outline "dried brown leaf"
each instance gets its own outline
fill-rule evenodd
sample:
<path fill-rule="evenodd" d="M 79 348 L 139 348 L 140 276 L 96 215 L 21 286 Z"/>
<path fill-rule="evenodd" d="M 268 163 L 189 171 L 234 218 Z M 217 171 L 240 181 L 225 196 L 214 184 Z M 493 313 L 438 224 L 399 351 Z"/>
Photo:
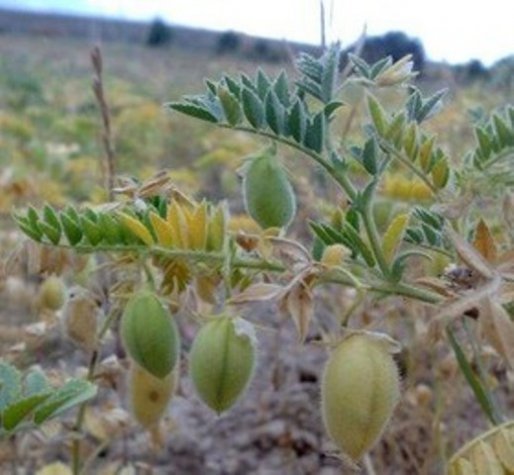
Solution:
<path fill-rule="evenodd" d="M 483 299 L 490 298 L 497 295 L 501 287 L 502 281 L 500 275 L 495 275 L 495 277 L 484 285 L 466 293 L 459 298 L 446 300 L 441 306 L 441 310 L 435 315 L 429 325 L 428 332 L 429 341 L 437 341 L 441 338 L 447 324 L 454 319 L 462 316 L 467 311 L 480 305 Z"/>
<path fill-rule="evenodd" d="M 496 269 L 503 274 L 502 275 L 507 279 L 514 280 L 514 250 L 511 249 L 501 254 L 497 259 L 498 264 Z"/>
<path fill-rule="evenodd" d="M 164 171 L 160 171 L 148 180 L 144 182 L 141 186 L 138 191 L 138 195 L 141 197 L 147 197 L 154 196 L 159 194 L 163 194 L 168 191 L 170 182 L 170 178 L 167 171 L 163 170 Z"/>
<path fill-rule="evenodd" d="M 312 292 L 309 287 L 302 282 L 299 283 L 299 284 L 292 288 L 285 297 L 285 308 L 292 318 L 298 332 L 300 342 L 304 341 L 308 333 L 309 327 L 314 311 L 314 304 Z"/>
<path fill-rule="evenodd" d="M 237 305 L 271 300 L 279 297 L 284 290 L 284 288 L 278 284 L 262 283 L 258 283 L 250 286 L 239 294 L 231 298 L 229 302 L 231 304 Z"/>
<path fill-rule="evenodd" d="M 482 218 L 480 219 L 475 229 L 475 237 L 473 243 L 474 246 L 483 257 L 490 263 L 496 262 L 497 257 L 497 247 L 494 239 L 491 233 L 489 228 Z"/>
<path fill-rule="evenodd" d="M 457 295 L 449 289 L 445 282 L 439 279 L 432 277 L 423 277 L 415 280 L 415 284 L 421 285 L 430 289 L 438 293 L 443 296 L 448 297 L 454 297 Z"/>
<path fill-rule="evenodd" d="M 481 316 L 479 320 L 482 332 L 485 338 L 492 347 L 496 350 L 498 354 L 504 358 L 511 369 L 514 369 L 514 324 L 511 320 L 507 312 L 501 304 L 491 298 L 487 298 L 483 300 Z"/>
<path fill-rule="evenodd" d="M 235 239 L 237 244 L 243 249 L 247 252 L 254 251 L 259 246 L 260 237 L 256 235 L 250 235 L 241 231 L 237 233 Z"/>
<path fill-rule="evenodd" d="M 492 279 L 496 273 L 495 271 L 476 249 L 453 230 L 450 225 L 444 229 L 447 235 L 453 243 L 458 254 L 462 261 L 470 268 L 474 270 L 486 279 Z"/>
<path fill-rule="evenodd" d="M 299 266 L 303 267 L 311 262 L 311 258 L 308 250 L 299 243 L 295 241 L 283 238 L 275 237 L 268 237 L 267 239 L 273 246 L 274 252 L 281 261 L 288 267 L 295 268 Z"/>

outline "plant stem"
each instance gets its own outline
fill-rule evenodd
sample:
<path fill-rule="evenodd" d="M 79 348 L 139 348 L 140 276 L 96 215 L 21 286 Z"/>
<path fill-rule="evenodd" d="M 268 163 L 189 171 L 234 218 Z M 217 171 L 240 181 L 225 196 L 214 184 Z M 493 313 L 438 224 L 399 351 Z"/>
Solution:
<path fill-rule="evenodd" d="M 256 130 L 252 128 L 244 126 L 232 126 L 221 124 L 217 124 L 221 127 L 253 134 L 266 137 L 289 146 L 298 150 L 309 156 L 323 168 L 327 171 L 327 172 L 343 189 L 351 200 L 354 200 L 357 194 L 355 189 L 345 174 L 338 173 L 330 163 L 321 155 L 310 149 L 306 148 L 291 140 L 276 135 L 272 133 L 260 130 Z"/>
<path fill-rule="evenodd" d="M 387 284 L 383 286 L 377 286 L 377 290 L 381 290 L 388 293 L 401 295 L 407 297 L 427 303 L 432 304 L 439 304 L 443 299 L 441 295 L 433 292 L 406 284 L 401 282 L 399 283 Z"/>
<path fill-rule="evenodd" d="M 379 142 L 381 147 L 385 149 L 387 153 L 394 155 L 401 163 L 412 171 L 416 176 L 422 180 L 425 185 L 429 188 L 436 198 L 438 191 L 428 179 L 425 174 L 421 171 L 405 156 L 400 152 L 393 147 L 386 141 L 380 140 Z"/>
<path fill-rule="evenodd" d="M 492 166 L 505 158 L 509 157 L 509 155 L 514 155 L 514 147 L 508 147 L 501 152 L 499 153 L 493 158 L 487 162 L 483 164 L 482 165 L 482 170 L 484 170 Z"/>
<path fill-rule="evenodd" d="M 73 475 L 79 475 L 81 471 L 80 442 L 80 434 L 84 420 L 86 408 L 88 403 L 86 402 L 79 407 L 74 426 L 74 431 L 77 435 L 72 442 L 71 452 L 72 450 L 72 471 Z M 99 352 L 98 348 L 103 338 L 110 327 L 113 320 L 116 314 L 115 312 L 111 312 L 106 319 L 98 334 L 97 341 L 97 346 L 92 352 L 88 367 L 88 372 L 85 380 L 92 382 L 94 378 L 99 356 Z"/>
<path fill-rule="evenodd" d="M 131 245 L 121 245 L 77 246 L 59 245 L 58 247 L 73 249 L 74 251 L 84 253 L 109 252 L 135 252 L 143 256 L 155 255 L 163 257 L 183 259 L 187 260 L 205 262 L 218 262 L 223 263 L 226 258 L 224 253 L 207 251 L 170 248 L 166 248 L 161 246 Z M 281 263 L 255 258 L 234 258 L 231 262 L 231 267 L 271 271 L 284 272 L 285 268 Z"/>
<path fill-rule="evenodd" d="M 371 458 L 369 454 L 366 454 L 363 459 L 363 462 L 366 469 L 367 474 L 370 475 L 376 475 L 376 472 L 373 465 Z"/>
<path fill-rule="evenodd" d="M 84 420 L 87 403 L 83 403 L 79 407 L 74 427 L 75 436 L 72 442 L 72 471 L 73 475 L 79 475 L 81 468 L 80 445 L 80 434 Z M 96 349 L 92 352 L 88 367 L 88 371 L 86 379 L 88 381 L 92 381 L 95 373 L 98 356 L 98 350 Z"/>
<path fill-rule="evenodd" d="M 440 295 L 430 291 L 409 285 L 401 282 L 397 283 L 391 282 L 384 282 L 380 283 L 364 283 L 359 287 L 366 290 L 393 295 L 399 295 L 430 304 L 437 304 L 441 302 L 442 298 Z M 356 288 L 355 281 L 345 274 L 335 269 L 319 275 L 319 283 L 334 283 Z"/>
<path fill-rule="evenodd" d="M 388 279 L 391 273 L 387 262 L 383 253 L 379 235 L 377 230 L 372 212 L 372 199 L 366 205 L 364 210 L 362 210 L 361 214 L 368 238 L 379 267 L 385 278 Z"/>
<path fill-rule="evenodd" d="M 482 410 L 493 425 L 498 425 L 503 422 L 503 418 L 495 402 L 489 389 L 482 378 L 474 371 L 459 343 L 450 325 L 447 325 L 446 329 L 448 340 L 455 354 L 461 372 L 464 376 Z"/>
<path fill-rule="evenodd" d="M 493 411 L 493 415 L 496 425 L 502 423 L 505 419 L 505 418 L 496 399 L 493 394 L 487 382 L 487 374 L 480 351 L 479 345 L 475 336 L 469 325 L 468 319 L 464 318 L 463 323 L 473 354 L 476 366 L 476 369 L 478 377 L 482 382 L 484 391 L 487 395 L 487 399 L 489 400 Z"/>

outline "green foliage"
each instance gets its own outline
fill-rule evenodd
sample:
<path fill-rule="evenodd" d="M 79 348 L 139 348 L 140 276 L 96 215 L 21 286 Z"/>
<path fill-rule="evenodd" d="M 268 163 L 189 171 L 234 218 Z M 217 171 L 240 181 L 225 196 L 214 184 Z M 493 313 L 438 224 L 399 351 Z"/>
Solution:
<path fill-rule="evenodd" d="M 336 80 L 337 70 L 337 53 L 334 48 L 321 61 L 304 54 L 299 61 L 299 69 L 305 74 L 294 89 L 289 83 L 287 75 L 283 70 L 275 79 L 269 78 L 261 69 L 257 73 L 256 78 L 252 79 L 243 74 L 237 79 L 225 76 L 218 83 L 208 82 L 206 94 L 185 97 L 182 102 L 173 102 L 168 104 L 169 108 L 201 120 L 216 123 L 221 126 L 250 131 L 295 144 L 301 149 L 321 153 L 325 147 L 327 123 L 342 103 L 333 99 L 337 86 Z M 317 112 L 309 110 L 309 106 L 305 98 L 307 92 L 324 103 L 323 109 Z"/>
<path fill-rule="evenodd" d="M 444 242 L 443 237 L 444 218 L 436 212 L 421 208 L 414 208 L 413 215 L 415 219 L 415 223 L 411 226 L 407 228 L 406 233 L 405 240 L 410 243 L 415 244 L 424 244 L 433 248 L 443 247 Z"/>
<path fill-rule="evenodd" d="M 43 373 L 39 370 L 32 370 L 25 374 L 20 373 L 14 366 L 4 362 L 0 362 L 0 436 L 10 435 L 16 432 L 39 426 L 49 419 L 57 416 L 67 410 L 95 397 L 97 391 L 96 386 L 84 380 L 72 379 L 60 387 L 56 388 L 51 386 Z"/>
<path fill-rule="evenodd" d="M 456 232 L 467 237 L 481 203 L 476 178 L 504 176 L 494 191 L 500 195 L 512 184 L 511 162 L 514 143 L 514 109 L 510 105 L 502 112 L 494 112 L 489 120 L 478 120 L 475 129 L 477 146 L 462 160 L 447 150 L 430 120 L 441 108 L 445 91 L 426 96 L 410 83 L 416 75 L 411 54 L 368 61 L 350 54 L 351 69 L 340 74 L 340 48 L 336 44 L 319 58 L 303 53 L 297 63 L 298 76 L 292 81 L 284 70 L 273 76 L 259 69 L 254 75 L 222 76 L 218 81 L 206 80 L 204 92 L 166 105 L 172 110 L 225 129 L 249 133 L 273 142 L 265 152 L 252 156 L 243 169 L 242 191 L 248 216 L 230 221 L 225 206 L 191 200 L 161 176 L 142 184 L 132 182 L 123 191 L 129 198 L 97 207 L 45 206 L 40 210 L 30 207 L 13 215 L 21 230 L 32 239 L 50 247 L 60 246 L 83 252 L 122 253 L 121 265 L 138 265 L 140 282 L 123 282 L 132 294 L 138 284 L 150 287 L 176 304 L 189 294 L 213 308 L 273 300 L 290 315 L 302 340 L 307 336 L 314 312 L 313 289 L 326 283 L 357 288 L 357 299 L 336 323 L 346 327 L 351 315 L 367 296 L 401 296 L 436 306 L 443 313 L 433 318 L 438 325 L 445 317 L 460 318 L 468 309 L 484 305 L 486 300 L 503 298 L 503 284 L 511 279 L 497 264 L 493 233 L 482 221 L 475 248 Z M 303 152 L 327 185 L 303 213 L 313 235 L 312 253 L 287 233 L 296 210 L 296 199 L 287 175 L 276 155 L 277 144 Z M 219 411 L 230 406 L 246 385 L 254 359 L 251 354 L 233 393 L 220 402 L 216 397 L 238 369 L 222 368 L 216 381 L 208 370 L 212 355 L 202 359 L 198 377 L 205 390 L 199 390 L 207 404 Z M 422 259 L 435 260 L 435 256 L 459 260 L 478 274 L 479 302 L 473 293 L 427 274 Z M 155 375 L 168 376 L 175 362 L 156 367 L 145 358 L 156 340 L 157 322 L 143 348 L 138 339 L 145 327 L 137 327 L 125 341 L 130 357 Z M 477 387 L 455 339 L 449 340 L 477 398 L 486 401 L 488 388 Z M 401 198 L 414 196 L 418 206 L 400 203 L 384 192 L 391 176 L 400 176 Z M 67 393 L 36 414 L 35 422 L 45 419 L 66 397 Z M 496 328 L 490 342 L 501 355 L 510 357 Z M 15 371 L 6 370 L 5 378 L 13 389 L 21 385 Z M 502 209 L 507 221 L 512 218 L 514 205 L 506 198 Z M 24 412 L 40 401 L 37 392 L 21 405 Z M 502 322 L 514 342 L 514 328 L 508 318 Z M 215 358 L 220 335 L 208 342 Z M 351 126 L 355 117 L 363 119 L 358 130 Z M 4 391 L 0 396 L 10 402 L 16 396 Z M 341 111 L 347 118 L 341 129 Z M 378 213 L 384 204 L 386 213 Z M 340 98 L 349 97 L 346 105 Z"/>
<path fill-rule="evenodd" d="M 366 37 L 361 49 L 360 56 L 368 62 L 378 62 L 385 57 L 390 56 L 394 62 L 407 55 L 411 55 L 414 62 L 414 66 L 416 70 L 422 72 L 425 64 L 425 53 L 422 43 L 417 39 L 408 37 L 405 33 L 401 32 L 393 31 L 380 36 L 376 36 Z"/>
<path fill-rule="evenodd" d="M 475 128 L 475 133 L 477 141 L 477 146 L 473 152 L 472 157 L 474 166 L 479 170 L 485 170 L 504 159 L 514 154 L 514 106 L 507 106 L 503 113 L 494 113 L 488 122 Z"/>

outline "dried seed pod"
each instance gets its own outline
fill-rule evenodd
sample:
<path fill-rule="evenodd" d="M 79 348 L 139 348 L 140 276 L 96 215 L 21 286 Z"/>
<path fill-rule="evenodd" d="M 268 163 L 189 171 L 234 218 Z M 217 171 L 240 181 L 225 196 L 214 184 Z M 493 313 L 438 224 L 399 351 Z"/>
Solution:
<path fill-rule="evenodd" d="M 203 402 L 219 414 L 232 406 L 245 390 L 251 378 L 255 362 L 255 336 L 253 326 L 240 318 L 222 316 L 212 320 L 201 328 L 195 338 L 189 357 L 189 372 L 196 391 Z"/>
<path fill-rule="evenodd" d="M 324 370 L 321 392 L 323 417 L 325 428 L 337 447 L 354 461 L 359 460 L 378 440 L 392 413 L 399 396 L 399 379 L 398 370 L 391 354 L 398 351 L 398 346 L 391 338 L 378 334 L 361 332 L 352 334 L 342 341 L 332 352 Z"/>
<path fill-rule="evenodd" d="M 135 363 L 132 363 L 129 374 L 129 389 L 130 409 L 132 414 L 139 424 L 148 429 L 150 429 L 156 425 L 163 415 L 174 392 L 177 385 L 179 371 L 178 364 L 165 378 L 157 378 L 145 370 Z"/>
<path fill-rule="evenodd" d="M 70 289 L 67 301 L 62 310 L 62 317 L 65 334 L 73 341 L 84 349 L 90 351 L 95 348 L 99 313 L 99 305 L 89 290 L 76 286 Z"/>
<path fill-rule="evenodd" d="M 263 229 L 287 227 L 294 217 L 296 210 L 296 198 L 293 189 L 285 171 L 281 165 L 273 150 L 269 149 L 251 159 L 245 170 L 243 181 L 243 193 L 246 211 Z"/>
<path fill-rule="evenodd" d="M 178 330 L 172 317 L 155 294 L 149 291 L 144 290 L 136 293 L 129 299 L 122 316 L 120 332 L 124 346 L 129 356 L 143 368 L 157 378 L 164 378 L 170 373 L 176 364 L 179 355 L 180 339 Z"/>
<path fill-rule="evenodd" d="M 45 280 L 39 288 L 38 297 L 38 305 L 41 310 L 46 310 L 57 311 L 63 306 L 66 298 L 66 288 L 62 279 L 54 275 L 52 275 Z"/>

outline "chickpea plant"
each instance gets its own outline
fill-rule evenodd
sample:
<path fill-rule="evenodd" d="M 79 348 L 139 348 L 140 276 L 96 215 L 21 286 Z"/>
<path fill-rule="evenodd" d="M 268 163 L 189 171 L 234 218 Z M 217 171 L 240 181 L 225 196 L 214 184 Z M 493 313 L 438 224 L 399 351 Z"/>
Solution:
<path fill-rule="evenodd" d="M 136 268 L 135 277 L 116 283 L 123 291 L 110 294 L 115 303 L 108 325 L 121 318 L 120 335 L 131 362 L 129 390 L 135 418 L 146 428 L 155 427 L 171 398 L 179 376 L 180 334 L 169 308 L 178 308 L 191 291 L 214 310 L 204 319 L 189 354 L 189 373 L 199 398 L 218 414 L 229 409 L 243 394 L 252 377 L 257 350 L 255 329 L 242 315 L 242 308 L 255 302 L 276 301 L 291 317 L 303 342 L 313 322 L 313 290 L 331 283 L 357 289 L 359 295 L 408 298 L 430 307 L 430 333 L 434 340 L 447 341 L 454 351 L 461 370 L 493 428 L 456 454 L 448 463 L 450 473 L 499 473 L 514 471 L 514 430 L 506 421 L 487 384 L 484 372 L 473 370 L 460 327 L 471 323 L 478 328 L 470 347 L 479 349 L 482 341 L 492 346 L 509 367 L 514 364 L 514 326 L 510 317 L 514 260 L 509 247 L 513 234 L 513 203 L 508 190 L 514 176 L 511 165 L 514 152 L 514 107 L 509 106 L 475 127 L 476 147 L 463 157 L 449 157 L 424 124 L 441 107 L 444 91 L 426 97 L 410 83 L 415 76 L 409 55 L 394 63 L 389 57 L 370 65 L 357 56 L 349 55 L 350 67 L 340 73 L 340 47 L 332 46 L 319 59 L 304 53 L 297 60 L 298 79 L 292 83 L 284 71 L 272 79 L 260 69 L 255 76 L 224 76 L 218 81 L 206 80 L 206 92 L 166 104 L 169 109 L 223 128 L 261 136 L 271 142 L 244 162 L 242 190 L 246 211 L 263 229 L 259 235 L 228 232 L 229 212 L 225 203 L 198 202 L 172 187 L 165 172 L 144 183 L 131 182 L 115 190 L 123 198 L 99 207 L 29 208 L 14 214 L 18 227 L 41 246 L 64 247 L 83 254 L 108 254 L 122 266 Z M 357 463 L 379 439 L 400 397 L 400 379 L 393 355 L 401 345 L 386 335 L 351 327 L 350 311 L 339 324 L 340 332 L 325 343 L 330 352 L 321 383 L 321 411 L 326 431 L 342 454 L 349 460 Z M 337 188 L 337 202 L 348 201 L 329 218 L 309 221 L 313 251 L 287 234 L 298 207 L 290 177 L 279 156 L 279 147 L 290 147 L 318 167 Z M 401 176 L 415 202 L 397 209 L 387 208 L 387 219 L 379 226 L 378 200 L 385 181 L 389 189 L 392 176 Z M 337 116 L 341 108 L 365 109 L 360 140 L 341 134 Z M 422 270 L 420 263 L 441 259 L 458 267 L 441 277 Z M 405 99 L 393 111 L 384 105 L 383 92 L 392 91 Z M 493 198 L 487 225 L 477 204 L 483 195 Z M 479 317 L 473 320 L 465 316 L 478 308 Z M 457 277 L 463 272 L 468 278 L 465 283 Z"/>

